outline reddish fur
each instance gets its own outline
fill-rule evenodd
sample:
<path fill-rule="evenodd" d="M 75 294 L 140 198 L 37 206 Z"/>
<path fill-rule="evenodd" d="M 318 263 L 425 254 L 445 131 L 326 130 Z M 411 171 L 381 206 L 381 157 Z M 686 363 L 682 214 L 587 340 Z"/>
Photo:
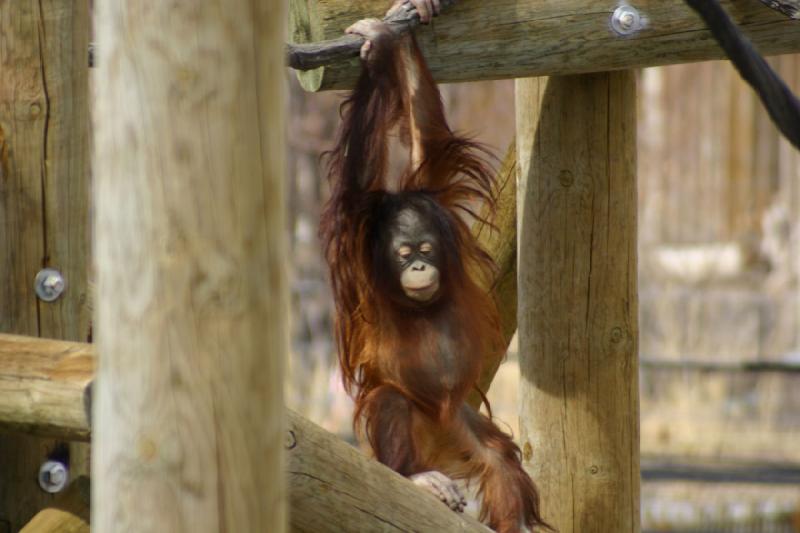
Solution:
<path fill-rule="evenodd" d="M 491 173 L 482 156 L 485 152 L 478 144 L 454 134 L 447 125 L 438 90 L 413 39 L 373 42 L 372 55 L 351 96 L 342 104 L 342 123 L 335 148 L 329 154 L 329 176 L 333 193 L 321 217 L 321 228 L 337 311 L 336 336 L 344 384 L 356 401 L 355 423 L 363 430 L 377 459 L 406 476 L 434 469 L 457 478 L 477 477 L 483 498 L 482 518 L 498 531 L 509 533 L 544 524 L 538 509 L 538 495 L 531 479 L 522 469 L 518 446 L 486 417 L 464 404 L 468 393 L 475 388 L 484 355 L 496 350 L 501 340 L 498 315 L 492 297 L 480 287 L 476 278 L 492 275 L 493 263 L 476 241 L 458 212 L 472 213 L 471 206 L 481 202 L 493 206 Z M 381 272 L 375 272 L 370 236 L 384 204 L 393 193 L 386 192 L 387 136 L 394 127 L 424 155 L 418 168 L 409 168 L 399 181 L 399 191 L 422 193 L 433 199 L 443 212 L 443 224 L 450 229 L 447 245 L 452 252 L 442 270 L 442 299 L 423 310 L 400 305 L 381 289 Z M 409 79 L 414 74 L 419 80 L 418 91 L 411 90 Z M 457 353 L 457 362 L 445 358 Z"/>

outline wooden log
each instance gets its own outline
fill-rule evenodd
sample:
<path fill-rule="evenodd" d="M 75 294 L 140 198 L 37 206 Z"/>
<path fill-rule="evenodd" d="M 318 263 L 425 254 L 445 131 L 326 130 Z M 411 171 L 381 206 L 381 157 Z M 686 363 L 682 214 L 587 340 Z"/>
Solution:
<path fill-rule="evenodd" d="M 373 531 L 490 532 L 488 528 L 469 518 L 453 512 L 430 494 L 414 486 L 410 481 L 377 462 L 367 458 L 353 447 L 289 410 L 289 430 L 287 436 L 291 531 L 299 533 L 336 533 L 352 531 Z"/>
<path fill-rule="evenodd" d="M 489 531 L 475 521 L 452 512 L 428 493 L 416 487 L 406 479 L 363 454 L 340 439 L 291 411 L 287 411 L 288 425 L 283 441 L 288 457 L 286 469 L 289 475 L 289 499 L 292 531 L 313 531 L 317 533 L 349 531 L 375 531 L 399 529 L 405 531 Z M 0 370 L 27 355 L 41 362 L 41 368 L 53 368 L 71 357 L 80 358 L 89 363 L 76 365 L 71 373 L 75 381 L 89 382 L 92 377 L 94 345 L 0 335 Z M 35 419 L 30 419 L 28 428 L 46 433 L 57 426 L 58 412 L 50 409 L 37 409 Z M 85 406 L 79 394 L 63 396 L 60 409 L 69 413 L 80 411 Z M 69 419 L 72 426 L 68 428 L 71 435 L 87 435 L 90 431 L 88 419 L 75 416 Z M 7 422 L 7 411 L 0 411 L 0 423 Z M 0 405 L 14 400 L 0 394 Z M 142 444 L 141 439 L 133 439 L 129 445 Z M 55 379 L 48 382 L 50 387 L 57 387 Z M 56 516 L 47 511 L 47 516 Z M 44 391 L 49 397 L 52 392 Z"/>
<path fill-rule="evenodd" d="M 210 1 L 140 4 L 125 2 L 96 3 L 95 27 L 100 43 L 96 68 L 94 188 L 97 284 L 95 336 L 100 354 L 94 398 L 92 529 L 98 532 L 128 530 L 169 532 L 285 531 L 287 519 L 283 455 L 284 413 L 282 393 L 288 324 L 287 256 L 284 191 L 284 83 L 283 79 L 284 1 Z"/>
<path fill-rule="evenodd" d="M 19 533 L 89 533 L 90 495 L 90 481 L 85 475 L 74 480 L 67 489 L 57 497 L 54 503 L 40 511 Z"/>
<path fill-rule="evenodd" d="M 0 426 L 35 434 L 58 437 L 70 440 L 88 440 L 90 419 L 89 404 L 89 388 L 94 372 L 94 361 L 90 345 L 62 341 L 40 340 L 28 337 L 0 334 Z"/>
<path fill-rule="evenodd" d="M 87 302 L 87 282 L 89 239 L 88 92 L 88 67 L 86 60 L 89 32 L 88 1 L 44 0 L 40 2 L 0 2 L 0 149 L 0 332 L 74 340 L 86 340 L 89 330 L 90 312 Z M 7 434 L 0 439 L 0 530 L 6 523 L 11 531 L 18 531 L 39 510 L 52 501 L 52 496 L 42 491 L 36 482 L 39 465 L 56 446 L 55 442 L 21 434 Z M 39 301 L 33 289 L 37 272 L 44 267 L 55 268 L 62 274 L 66 284 L 64 293 L 54 302 Z M 71 471 L 87 474 L 88 447 L 77 445 L 71 449 Z"/>
<path fill-rule="evenodd" d="M 633 71 L 615 73 L 518 80 L 516 97 L 519 170 L 518 208 L 519 218 L 519 334 L 521 381 L 521 441 L 525 464 L 542 491 L 544 515 L 560 532 L 639 532 L 639 444 L 638 421 L 636 216 L 636 91 Z"/>
<path fill-rule="evenodd" d="M 611 16 L 620 3 L 616 0 L 565 0 L 558 2 L 539 0 L 462 0 L 433 24 L 416 32 L 436 81 L 448 82 L 604 71 L 723 58 L 723 54 L 698 16 L 680 0 L 665 0 L 635 5 L 646 24 L 643 29 L 629 36 L 620 36 L 611 29 Z M 292 0 L 290 14 L 290 39 L 296 43 L 316 42 L 339 37 L 347 26 L 363 17 L 382 17 L 387 4 L 370 0 Z M 763 54 L 800 52 L 800 26 L 780 13 L 750 0 L 725 0 L 723 4 Z M 353 85 L 360 68 L 356 58 L 310 71 L 297 73 L 304 89 L 311 91 L 348 88 Z"/>

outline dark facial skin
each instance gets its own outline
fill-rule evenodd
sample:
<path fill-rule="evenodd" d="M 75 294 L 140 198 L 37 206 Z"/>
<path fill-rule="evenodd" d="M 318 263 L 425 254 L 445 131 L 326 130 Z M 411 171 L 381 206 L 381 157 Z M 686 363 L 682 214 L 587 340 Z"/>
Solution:
<path fill-rule="evenodd" d="M 398 279 L 405 295 L 416 302 L 425 303 L 433 301 L 439 293 L 440 285 L 440 269 L 435 265 L 440 264 L 440 250 L 437 235 L 430 224 L 415 210 L 407 208 L 399 212 L 391 226 L 389 242 L 391 262 L 393 273 Z"/>

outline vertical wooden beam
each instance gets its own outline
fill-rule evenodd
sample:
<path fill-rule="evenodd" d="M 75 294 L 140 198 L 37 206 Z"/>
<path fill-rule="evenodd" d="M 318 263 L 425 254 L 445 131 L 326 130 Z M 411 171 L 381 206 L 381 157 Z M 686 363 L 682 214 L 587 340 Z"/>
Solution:
<path fill-rule="evenodd" d="M 0 332 L 82 341 L 87 340 L 90 312 L 87 297 L 89 169 L 88 164 L 88 2 L 84 0 L 43 0 L 39 2 L 0 2 L 0 179 Z M 16 532 L 40 509 L 53 499 L 36 484 L 38 468 L 55 445 L 55 441 L 22 435 L 0 435 L 0 532 L 4 526 Z M 52 304 L 38 300 L 34 291 L 34 278 L 42 267 L 56 268 L 66 280 L 66 291 Z M 73 446 L 72 474 L 84 473 L 87 446 Z"/>
<path fill-rule="evenodd" d="M 285 17 L 283 0 L 205 0 L 197 2 L 104 2 L 97 4 L 95 28 L 100 45 L 96 71 L 95 134 L 95 239 L 97 283 L 95 335 L 100 355 L 94 402 L 92 529 L 98 532 L 134 530 L 148 532 L 284 531 L 286 521 L 283 461 L 284 423 L 282 388 L 288 307 L 284 191 L 284 83 L 283 50 Z"/>
<path fill-rule="evenodd" d="M 638 422 L 636 211 L 636 94 L 634 73 L 626 72 L 518 80 L 516 88 L 519 167 L 519 332 L 521 375 L 521 435 L 525 463 L 542 491 L 544 516 L 562 533 L 639 532 L 639 445 Z"/>

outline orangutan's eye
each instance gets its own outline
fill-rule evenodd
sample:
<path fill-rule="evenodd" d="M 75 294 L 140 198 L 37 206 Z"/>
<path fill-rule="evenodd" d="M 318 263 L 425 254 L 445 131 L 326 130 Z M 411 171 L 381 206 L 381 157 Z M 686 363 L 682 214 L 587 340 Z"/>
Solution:
<path fill-rule="evenodd" d="M 432 252 L 433 248 L 432 244 L 428 242 L 425 242 L 420 245 L 419 249 L 422 254 L 426 255 Z"/>
<path fill-rule="evenodd" d="M 402 245 L 397 251 L 397 253 L 401 258 L 406 259 L 412 254 L 412 250 L 410 246 L 406 245 Z"/>

